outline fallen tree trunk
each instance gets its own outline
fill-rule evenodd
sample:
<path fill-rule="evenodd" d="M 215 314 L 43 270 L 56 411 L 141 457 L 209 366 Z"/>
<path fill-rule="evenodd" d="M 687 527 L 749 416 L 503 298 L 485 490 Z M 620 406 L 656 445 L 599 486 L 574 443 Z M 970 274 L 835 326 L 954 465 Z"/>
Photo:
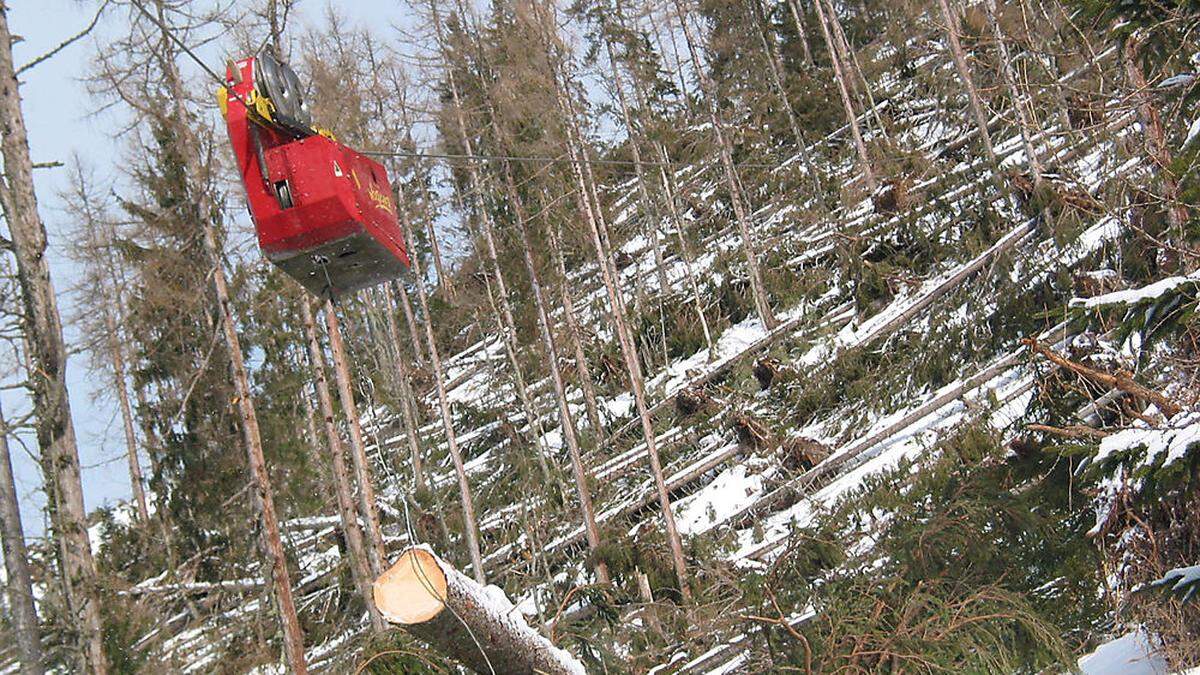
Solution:
<path fill-rule="evenodd" d="M 374 583 L 375 602 L 383 618 L 402 627 L 441 653 L 456 660 L 477 672 L 496 675 L 537 673 L 582 675 L 585 671 L 581 663 L 565 650 L 560 649 L 527 625 L 517 609 L 497 590 L 484 587 L 440 559 L 426 547 L 408 548 Z"/>

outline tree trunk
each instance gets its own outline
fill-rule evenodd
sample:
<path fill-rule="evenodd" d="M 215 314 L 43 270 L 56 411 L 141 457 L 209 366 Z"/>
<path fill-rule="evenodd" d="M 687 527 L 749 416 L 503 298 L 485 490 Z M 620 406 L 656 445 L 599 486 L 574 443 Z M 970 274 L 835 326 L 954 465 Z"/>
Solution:
<path fill-rule="evenodd" d="M 606 584 L 610 581 L 607 565 L 598 557 L 600 539 L 592 502 L 589 473 L 584 465 L 574 423 L 571 416 L 565 387 L 559 364 L 558 353 L 551 331 L 551 323 L 532 252 L 532 244 L 529 238 L 526 215 L 507 164 L 504 169 L 509 203 L 514 210 L 524 260 L 533 293 L 538 320 L 539 329 L 548 360 L 558 406 L 559 417 L 564 438 L 569 451 L 584 526 L 590 551 L 596 559 L 595 571 L 598 582 Z"/>
<path fill-rule="evenodd" d="M 326 376 L 326 366 L 323 352 L 316 329 L 314 317 L 306 294 L 299 301 L 311 368 L 326 441 L 328 447 L 334 493 L 350 560 L 352 576 L 366 604 L 373 628 L 377 633 L 383 628 L 370 591 L 370 581 L 375 575 L 371 569 L 352 495 L 353 490 L 346 464 L 344 447 L 336 426 L 336 417 Z"/>
<path fill-rule="evenodd" d="M 338 318 L 332 302 L 327 300 L 323 312 L 328 334 L 336 382 L 342 407 L 350 433 L 350 454 L 358 486 L 358 502 L 359 514 L 364 523 L 364 543 L 373 576 L 381 573 L 385 564 L 382 535 L 375 496 L 371 467 L 366 453 L 360 418 L 354 396 L 353 383 L 347 354 Z"/>
<path fill-rule="evenodd" d="M 817 17 L 827 49 L 829 53 L 839 91 L 856 150 L 859 156 L 864 179 L 870 192 L 874 193 L 877 189 L 878 185 L 862 135 L 856 112 L 847 86 L 847 82 L 834 40 L 830 30 L 821 0 L 815 0 L 814 5 L 817 11 Z"/>
<path fill-rule="evenodd" d="M 801 47 L 805 65 L 812 67 L 814 63 L 810 47 L 808 43 L 808 37 L 804 22 L 798 6 L 798 0 L 785 0 L 791 14 Z"/>
<path fill-rule="evenodd" d="M 803 135 L 795 111 L 788 96 L 783 76 L 782 61 L 778 46 L 773 35 L 768 32 L 768 18 L 763 11 L 760 0 L 746 0 L 751 7 L 753 18 L 763 51 L 768 63 L 771 82 L 776 94 L 784 108 L 797 148 L 801 150 L 804 146 Z"/>
<path fill-rule="evenodd" d="M 479 202 L 480 228 L 486 251 L 497 286 L 503 337 L 506 353 L 511 365 L 514 385 L 531 430 L 535 436 L 535 443 L 542 458 L 549 458 L 550 452 L 545 440 L 545 432 L 527 389 L 525 380 L 518 357 L 518 344 L 514 319 L 511 309 L 508 290 L 495 243 L 493 222 L 489 211 L 478 197 L 483 194 L 484 182 L 479 174 L 477 163 L 469 159 L 466 167 L 471 192 Z M 457 128 L 464 152 L 469 157 L 474 157 L 474 149 L 467 128 L 457 84 L 452 69 L 448 66 L 446 71 Z M 431 0 L 430 4 L 438 43 L 447 57 L 441 21 L 436 0 Z M 540 463 L 547 480 L 552 480 L 544 459 Z"/>
<path fill-rule="evenodd" d="M 950 7 L 949 0 L 938 0 L 946 27 L 946 35 L 955 67 L 968 94 L 969 104 L 980 135 L 980 139 L 991 168 L 995 171 L 999 166 L 988 128 L 988 118 L 975 85 L 959 40 L 960 25 L 957 13 Z"/>
<path fill-rule="evenodd" d="M 399 281 L 394 281 L 393 285 L 399 296 L 401 307 L 405 316 L 413 351 L 413 355 L 419 367 L 425 367 L 428 362 L 425 355 L 425 351 L 412 307 L 411 301 L 406 287 Z"/>
<path fill-rule="evenodd" d="M 639 197 L 643 210 L 643 232 L 652 247 L 655 263 L 655 269 L 660 289 L 660 299 L 670 291 L 671 286 L 666 272 L 660 237 L 660 229 L 657 225 L 662 221 L 657 216 L 656 209 L 647 189 L 645 171 L 640 148 L 641 139 L 634 127 L 620 72 L 617 66 L 611 42 L 605 35 L 604 42 L 613 80 L 612 84 L 616 92 L 627 136 L 627 141 L 632 153 L 636 172 Z"/>
<path fill-rule="evenodd" d="M 24 309 L 24 331 L 28 340 L 31 365 L 30 377 L 37 438 L 42 456 L 55 535 L 59 538 L 68 617 L 64 618 L 78 633 L 80 670 L 104 674 L 108 667 L 103 648 L 96 569 L 88 536 L 78 452 L 66 380 L 67 352 L 63 337 L 61 321 L 47 257 L 47 233 L 38 211 L 27 135 L 12 54 L 13 37 L 8 26 L 7 6 L 0 0 L 0 151 L 3 157 L 3 181 L 0 185 L 0 202 L 9 229 Z"/>
<path fill-rule="evenodd" d="M 717 94 L 715 85 L 700 62 L 695 39 L 681 0 L 672 0 L 683 31 L 693 66 L 698 75 L 718 146 L 720 160 L 723 167 L 731 202 L 742 239 L 742 247 L 745 255 L 753 299 L 760 319 L 768 330 L 774 329 L 778 322 L 770 306 L 759 267 L 756 243 L 742 199 L 739 177 L 732 158 L 732 146 L 725 132 L 719 115 L 715 98 Z"/>
<path fill-rule="evenodd" d="M 855 93 L 865 100 L 878 129 L 885 142 L 891 145 L 891 140 L 886 128 L 879 114 L 870 84 L 867 80 L 859 62 L 856 53 L 851 48 L 831 0 L 825 0 L 827 15 L 843 67 L 853 71 L 850 81 Z M 860 83 L 862 87 L 862 91 L 857 90 Z M 819 3 L 823 0 L 815 0 Z"/>
<path fill-rule="evenodd" d="M 654 145 L 657 152 L 658 166 L 663 199 L 672 226 L 675 231 L 679 245 L 679 253 L 684 261 L 688 284 L 699 321 L 702 327 L 710 360 L 716 357 L 715 347 L 695 276 L 691 254 L 683 235 L 683 221 L 678 212 L 675 194 L 668 172 L 671 167 L 670 158 L 663 143 L 655 140 Z M 644 90 L 643 84 L 635 74 L 631 72 L 631 80 L 640 111 L 649 116 L 650 107 L 647 94 Z M 619 2 L 615 16 L 620 29 L 626 30 L 625 19 Z M 632 138 L 634 132 L 634 126 L 626 113 L 626 125 Z M 805 153 L 805 161 L 811 168 L 811 163 Z M 812 170 L 814 178 L 817 174 Z"/>
<path fill-rule="evenodd" d="M 544 673 L 548 675 L 584 675 L 584 666 L 569 653 L 557 647 L 526 624 L 519 612 L 508 602 L 447 564 L 426 548 L 411 548 L 404 552 L 390 569 L 375 581 L 374 590 L 376 601 L 386 619 L 426 642 L 437 651 L 458 661 L 476 672 L 500 675 L 522 675 L 530 673 Z"/>
<path fill-rule="evenodd" d="M 274 598 L 283 636 L 284 656 L 289 667 L 297 674 L 308 673 L 301 630 L 294 603 L 285 553 L 283 548 L 269 475 L 267 471 L 255 406 L 230 300 L 230 296 L 214 224 L 209 214 L 219 213 L 219 209 L 204 185 L 204 175 L 195 154 L 202 146 L 194 136 L 183 107 L 188 98 L 174 60 L 175 54 L 166 49 L 171 43 L 166 33 L 163 0 L 158 0 L 156 4 L 159 21 L 163 27 L 163 51 L 159 56 L 163 73 L 176 107 L 163 121 L 173 126 L 175 149 L 182 160 L 198 201 L 204 248 L 212 266 L 212 278 L 223 335 L 229 358 L 231 371 L 254 490 L 255 502 L 261 521 L 260 538 L 273 582 Z"/>
<path fill-rule="evenodd" d="M 996 14 L 995 0 L 984 0 L 985 10 L 1000 54 L 1000 73 L 1011 100 L 1013 108 L 1017 115 L 1019 130 L 1036 190 L 1040 191 L 1043 181 L 1043 167 L 1031 139 L 1030 133 L 1033 128 L 1027 107 L 1028 103 L 1022 90 L 1018 88 L 1007 44 Z"/>
<path fill-rule="evenodd" d="M 400 391 L 401 406 L 407 442 L 409 446 L 412 469 L 415 483 L 421 490 L 428 490 L 429 486 L 422 459 L 422 453 L 418 435 L 420 425 L 411 386 L 411 375 L 405 354 L 400 349 L 399 331 L 395 317 L 395 300 L 390 285 L 384 284 L 383 292 L 388 333 L 393 346 L 397 384 Z"/>
<path fill-rule="evenodd" d="M 478 527 L 471 491 L 453 423 L 442 367 L 431 322 L 431 318 L 419 255 L 411 255 L 413 277 L 418 292 L 418 296 L 425 319 L 424 324 L 431 365 L 433 369 L 441 419 L 449 451 L 459 485 L 460 499 L 463 512 L 463 525 L 475 579 L 481 584 L 486 583 L 479 543 Z M 401 203 L 397 207 L 405 240 L 412 243 L 411 229 L 405 204 Z M 402 199 L 404 193 L 396 192 Z"/>
<path fill-rule="evenodd" d="M 667 536 L 678 581 L 685 601 L 691 599 L 681 539 L 677 530 L 662 472 L 652 421 L 647 411 L 640 357 L 626 318 L 625 307 L 617 281 L 619 277 L 611 253 L 611 247 L 599 200 L 593 191 L 594 181 L 587 158 L 582 149 L 583 142 L 577 125 L 576 114 L 565 92 L 557 69 L 561 66 L 548 42 L 542 46 L 551 59 L 557 103 L 567 127 L 567 148 L 573 175 L 578 187 L 576 195 L 578 207 L 588 224 L 598 267 L 601 271 L 609 301 L 611 316 L 630 378 L 630 382 L 637 412 L 642 425 L 653 476 L 657 488 Z M 547 24 L 551 26 L 557 25 L 552 18 Z"/>
<path fill-rule="evenodd" d="M 118 328 L 110 307 L 103 305 L 100 309 L 103 314 L 108 340 L 108 345 L 113 371 L 113 378 L 122 419 L 124 436 L 126 441 L 127 457 L 131 486 L 140 524 L 148 523 L 150 519 L 144 487 L 143 477 L 138 454 L 137 438 L 134 429 L 134 422 L 129 398 L 124 360 L 122 353 L 122 345 L 118 335 Z"/>
<path fill-rule="evenodd" d="M 552 252 L 560 278 L 559 288 L 564 320 L 567 326 L 574 352 L 579 383 L 584 399 L 586 413 L 597 443 L 602 443 L 607 436 L 603 421 L 600 415 L 595 390 L 594 380 L 587 358 L 583 342 L 582 328 L 579 324 L 566 270 L 560 235 L 556 227 L 546 223 Z M 543 208 L 543 219 L 547 217 Z"/>
<path fill-rule="evenodd" d="M 18 499 L 7 438 L 9 431 L 0 409 L 0 545 L 3 549 L 6 575 L 6 600 L 22 675 L 39 675 L 44 672 L 38 618 L 35 607 Z"/>
<path fill-rule="evenodd" d="M 1187 209 L 1179 201 L 1178 184 L 1171 170 L 1172 157 L 1166 142 L 1160 115 L 1150 96 L 1147 82 L 1138 61 L 1141 44 L 1139 35 L 1131 35 L 1126 41 L 1122 54 L 1123 65 L 1134 99 L 1137 103 L 1139 117 L 1143 129 L 1145 153 L 1157 167 L 1163 187 L 1163 198 L 1167 205 L 1167 217 L 1172 239 L 1182 241 L 1185 224 L 1188 218 Z"/>

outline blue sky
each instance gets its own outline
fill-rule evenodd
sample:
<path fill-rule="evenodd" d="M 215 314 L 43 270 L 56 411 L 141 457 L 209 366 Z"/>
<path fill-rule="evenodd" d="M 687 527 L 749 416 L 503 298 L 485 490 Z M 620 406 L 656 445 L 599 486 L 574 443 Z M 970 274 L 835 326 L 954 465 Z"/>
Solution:
<path fill-rule="evenodd" d="M 124 156 L 120 141 L 112 135 L 120 128 L 113 114 L 97 115 L 82 80 L 104 31 L 127 20 L 129 7 L 109 7 L 95 34 L 76 43 L 23 75 L 21 91 L 34 162 L 58 161 L 69 162 L 75 154 L 101 178 L 114 173 L 113 160 Z M 79 442 L 86 504 L 89 510 L 129 497 L 130 489 L 119 415 L 109 387 L 95 374 L 89 372 L 85 354 L 73 354 L 68 363 L 68 383 Z M 9 28 L 25 40 L 14 46 L 14 59 L 19 66 L 40 55 L 86 26 L 101 3 L 94 0 L 18 0 L 9 3 Z M 68 185 L 69 171 L 63 168 L 37 171 L 35 177 L 40 210 L 50 235 L 52 273 L 64 315 L 70 315 L 75 300 L 66 291 L 79 280 L 73 265 L 62 253 L 73 226 L 65 217 L 56 194 Z M 34 537 L 43 530 L 39 470 L 18 442 L 11 446 L 27 533 Z M 402 3 L 369 0 L 333 3 L 353 20 L 385 33 L 389 26 L 404 23 Z M 313 17 L 320 17 L 328 3 L 302 1 L 291 28 L 300 29 Z M 28 410 L 28 403 L 14 392 L 1 393 L 6 417 L 15 418 Z M 225 57 L 215 49 L 205 55 L 218 70 Z M 73 343 L 74 331 L 67 326 L 67 341 Z M 248 233 L 250 224 L 243 220 L 238 225 Z M 193 64 L 183 64 L 188 72 L 194 72 Z M 32 451 L 32 439 L 24 439 Z"/>

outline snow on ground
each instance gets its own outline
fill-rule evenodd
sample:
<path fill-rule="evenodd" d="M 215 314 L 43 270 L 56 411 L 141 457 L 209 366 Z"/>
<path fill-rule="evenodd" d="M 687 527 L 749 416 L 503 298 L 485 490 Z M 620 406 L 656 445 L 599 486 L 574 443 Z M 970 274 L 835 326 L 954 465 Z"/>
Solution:
<path fill-rule="evenodd" d="M 743 507 L 747 501 L 751 501 L 762 494 L 764 485 L 764 474 L 748 475 L 749 467 L 747 462 L 734 466 L 722 472 L 710 483 L 693 495 L 675 502 L 673 507 L 678 529 L 683 535 L 694 535 L 704 532 L 723 521 Z"/>
<path fill-rule="evenodd" d="M 1166 675 L 1169 671 L 1165 659 L 1157 653 L 1152 643 L 1152 639 L 1143 631 L 1139 629 L 1103 644 L 1091 653 L 1079 659 L 1078 666 L 1083 675 Z"/>

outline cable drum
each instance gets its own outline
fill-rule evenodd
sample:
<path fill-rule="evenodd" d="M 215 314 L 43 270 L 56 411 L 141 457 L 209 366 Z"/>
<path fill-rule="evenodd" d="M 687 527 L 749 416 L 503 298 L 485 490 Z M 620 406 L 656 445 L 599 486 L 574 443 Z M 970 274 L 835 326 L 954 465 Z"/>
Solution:
<path fill-rule="evenodd" d="M 307 105 L 303 99 L 303 88 L 297 75 L 291 67 L 278 61 L 274 56 L 268 53 L 262 53 L 255 60 L 256 73 L 255 81 L 264 96 L 270 100 L 274 107 L 274 117 L 276 122 L 301 136 L 312 135 L 312 117 Z"/>

